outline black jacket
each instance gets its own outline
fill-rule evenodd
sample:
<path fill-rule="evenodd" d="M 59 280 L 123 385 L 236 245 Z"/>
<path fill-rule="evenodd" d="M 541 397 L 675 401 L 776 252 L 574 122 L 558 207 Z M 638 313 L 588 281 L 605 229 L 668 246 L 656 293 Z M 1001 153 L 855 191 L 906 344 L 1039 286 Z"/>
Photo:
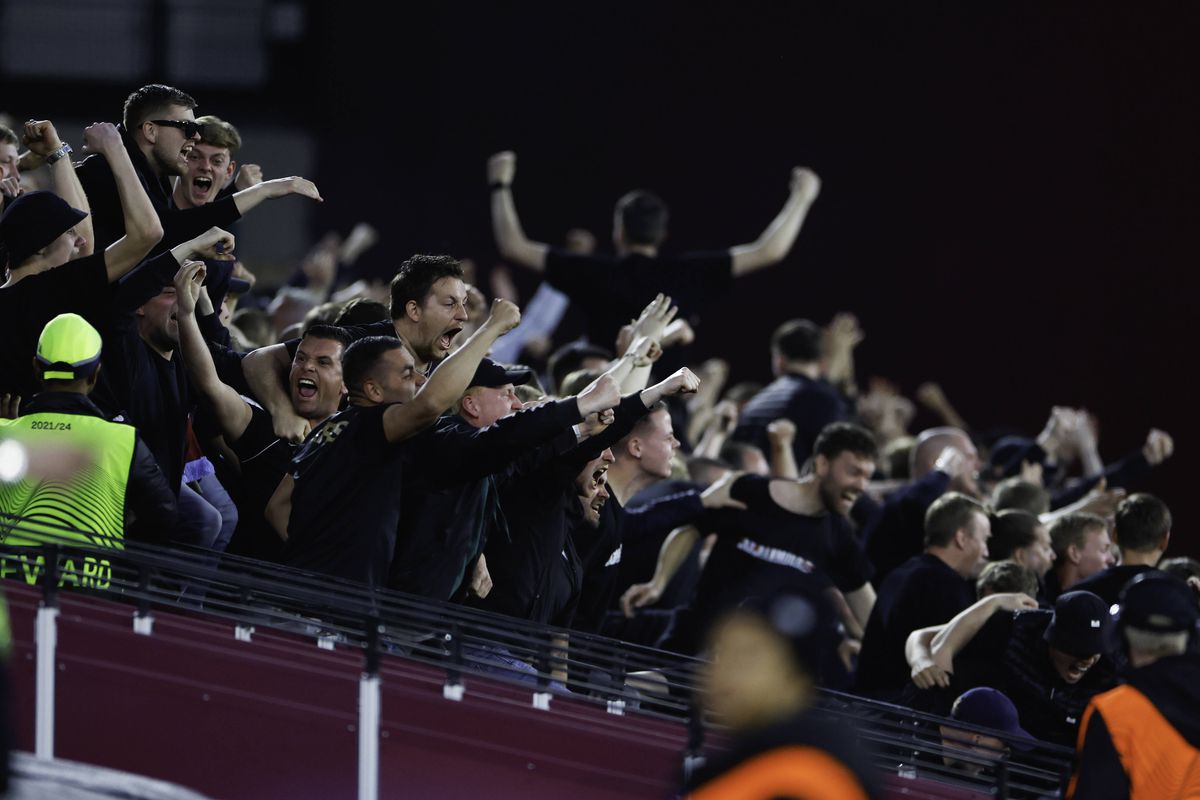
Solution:
<path fill-rule="evenodd" d="M 163 238 L 151 253 L 159 253 L 198 236 L 214 226 L 225 228 L 240 218 L 234 199 L 229 197 L 192 209 L 179 209 L 173 206 L 171 182 L 166 178 L 155 175 L 147 160 L 123 126 L 118 126 L 135 170 L 164 228 Z M 115 179 L 109 165 L 102 154 L 93 154 L 76 165 L 76 173 L 87 195 L 91 208 L 96 252 L 101 251 L 125 235 L 124 217 Z"/>
<path fill-rule="evenodd" d="M 390 582 L 390 587 L 415 594 L 449 600 L 456 596 L 491 534 L 508 535 L 494 476 L 530 450 L 563 433 L 580 420 L 577 403 L 572 399 L 548 404 L 514 414 L 486 428 L 476 429 L 460 417 L 447 417 L 406 443 L 405 497 Z"/>
<path fill-rule="evenodd" d="M 623 438 L 648 411 L 640 399 L 640 393 L 634 393 L 623 399 L 615 412 L 614 422 L 601 433 L 577 445 L 575 434 L 569 431 L 516 462 L 498 478 L 502 510 L 508 525 L 509 536 L 489 538 L 485 554 L 494 589 L 478 605 L 493 611 L 540 622 L 568 622 L 550 600 L 550 589 L 557 577 L 554 571 L 564 560 L 575 570 L 576 600 L 581 579 L 578 558 L 572 559 L 567 538 L 572 513 L 579 503 L 574 482 L 581 470 L 604 450 Z"/>

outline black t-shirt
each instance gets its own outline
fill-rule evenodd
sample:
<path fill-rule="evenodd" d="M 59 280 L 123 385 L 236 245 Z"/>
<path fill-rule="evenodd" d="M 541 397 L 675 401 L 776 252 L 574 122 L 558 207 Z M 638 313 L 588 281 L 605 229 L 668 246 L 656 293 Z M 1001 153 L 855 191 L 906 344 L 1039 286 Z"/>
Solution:
<path fill-rule="evenodd" d="M 388 443 L 384 432 L 383 417 L 388 406 L 360 407 L 352 406 L 323 422 L 307 439 L 290 465 L 295 482 L 284 560 L 291 567 L 323 573 L 380 587 L 385 585 L 395 545 L 401 505 L 402 447 Z"/>
<path fill-rule="evenodd" d="M 69 262 L 59 267 L 26 277 L 12 286 L 0 290 L 0 340 L 5 344 L 0 350 L 0 394 L 11 393 L 18 394 L 27 400 L 41 389 L 32 365 L 37 349 L 37 343 L 45 324 L 61 313 L 77 313 L 103 333 L 109 323 L 111 295 L 104 258 L 104 251 L 92 255 Z"/>
<path fill-rule="evenodd" d="M 871 568 L 847 518 L 830 513 L 813 516 L 794 513 L 779 506 L 770 496 L 770 478 L 748 474 L 737 480 L 732 487 L 732 497 L 746 504 L 746 510 L 727 510 L 711 513 L 706 521 L 718 537 L 701 575 L 687 624 L 675 632 L 683 638 L 675 645 L 692 649 L 698 645 L 699 637 L 716 616 L 747 598 L 799 581 L 831 585 L 847 593 L 861 588 L 871 578 Z"/>
<path fill-rule="evenodd" d="M 1155 568 L 1143 565 L 1117 565 L 1093 575 L 1070 586 L 1069 591 L 1088 591 L 1099 596 L 1110 605 L 1116 604 L 1123 588 L 1136 576 L 1149 571 L 1159 572 Z"/>
<path fill-rule="evenodd" d="M 279 561 L 283 556 L 284 544 L 264 517 L 265 508 L 280 481 L 287 473 L 292 459 L 299 449 L 297 445 L 275 436 L 271 415 L 259 406 L 250 404 L 252 415 L 246 429 L 239 438 L 227 443 L 239 459 L 241 470 L 238 501 L 239 523 L 226 552 L 266 560 Z"/>
<path fill-rule="evenodd" d="M 659 291 L 669 295 L 680 310 L 678 317 L 697 325 L 706 304 L 727 294 L 732 282 L 732 257 L 728 251 L 695 252 L 673 257 L 632 254 L 621 256 L 575 254 L 553 249 L 547 253 L 545 275 L 547 281 L 570 298 L 572 304 L 584 312 L 588 319 L 588 334 L 591 341 L 605 347 L 613 346 L 620 327 L 634 320 Z"/>
<path fill-rule="evenodd" d="M 911 671 L 904 654 L 904 647 L 909 635 L 917 629 L 946 623 L 976 601 L 973 585 L 936 556 L 926 553 L 910 559 L 892 572 L 882 584 L 866 627 L 857 669 L 856 684 L 859 691 L 880 694 L 902 691 L 910 679 Z"/>

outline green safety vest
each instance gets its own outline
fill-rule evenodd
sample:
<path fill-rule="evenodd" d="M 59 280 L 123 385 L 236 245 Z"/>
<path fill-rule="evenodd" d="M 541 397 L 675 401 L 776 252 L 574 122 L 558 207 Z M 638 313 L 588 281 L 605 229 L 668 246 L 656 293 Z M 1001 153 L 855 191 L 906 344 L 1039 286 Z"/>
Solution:
<path fill-rule="evenodd" d="M 0 419 L 0 440 L 14 440 L 26 448 L 60 451 L 63 458 L 79 461 L 80 466 L 68 479 L 56 475 L 46 479 L 31 474 L 13 483 L 0 483 L 0 513 L 12 516 L 0 519 L 0 545 L 33 546 L 48 542 L 75 542 L 123 550 L 125 495 L 136 442 L 136 430 L 131 426 L 86 415 L 38 412 L 14 420 Z"/>

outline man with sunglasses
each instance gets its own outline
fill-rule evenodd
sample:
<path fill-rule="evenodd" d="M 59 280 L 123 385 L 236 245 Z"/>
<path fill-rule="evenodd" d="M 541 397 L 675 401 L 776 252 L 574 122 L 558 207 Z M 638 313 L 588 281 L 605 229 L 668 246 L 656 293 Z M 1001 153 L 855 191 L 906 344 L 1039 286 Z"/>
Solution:
<path fill-rule="evenodd" d="M 198 236 L 213 227 L 227 227 L 264 200 L 294 194 L 322 200 L 314 184 L 302 178 L 292 177 L 263 182 L 223 199 L 194 208 L 179 209 L 172 198 L 175 177 L 186 175 L 188 155 L 200 140 L 202 127 L 194 117 L 195 99 L 179 89 L 159 84 L 149 84 L 131 93 L 125 101 L 121 135 L 140 180 L 162 224 L 164 235 L 154 252 L 161 252 Z M 108 160 L 95 154 L 77 165 L 77 174 L 91 203 L 97 251 L 124 236 L 124 224 L 115 181 Z"/>

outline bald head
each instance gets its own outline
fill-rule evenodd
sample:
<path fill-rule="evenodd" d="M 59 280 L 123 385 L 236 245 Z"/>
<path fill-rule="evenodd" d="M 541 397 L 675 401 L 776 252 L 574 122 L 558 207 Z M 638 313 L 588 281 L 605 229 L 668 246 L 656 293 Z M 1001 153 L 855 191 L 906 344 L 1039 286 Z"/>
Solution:
<path fill-rule="evenodd" d="M 970 437 L 963 430 L 953 427 L 939 427 L 925 430 L 919 434 L 911 456 L 911 479 L 917 480 L 927 475 L 939 466 L 939 460 L 949 448 L 961 454 L 961 459 L 942 463 L 942 467 L 947 469 L 951 478 L 951 488 L 972 496 L 978 496 L 977 474 L 980 466 L 978 452 Z"/>

